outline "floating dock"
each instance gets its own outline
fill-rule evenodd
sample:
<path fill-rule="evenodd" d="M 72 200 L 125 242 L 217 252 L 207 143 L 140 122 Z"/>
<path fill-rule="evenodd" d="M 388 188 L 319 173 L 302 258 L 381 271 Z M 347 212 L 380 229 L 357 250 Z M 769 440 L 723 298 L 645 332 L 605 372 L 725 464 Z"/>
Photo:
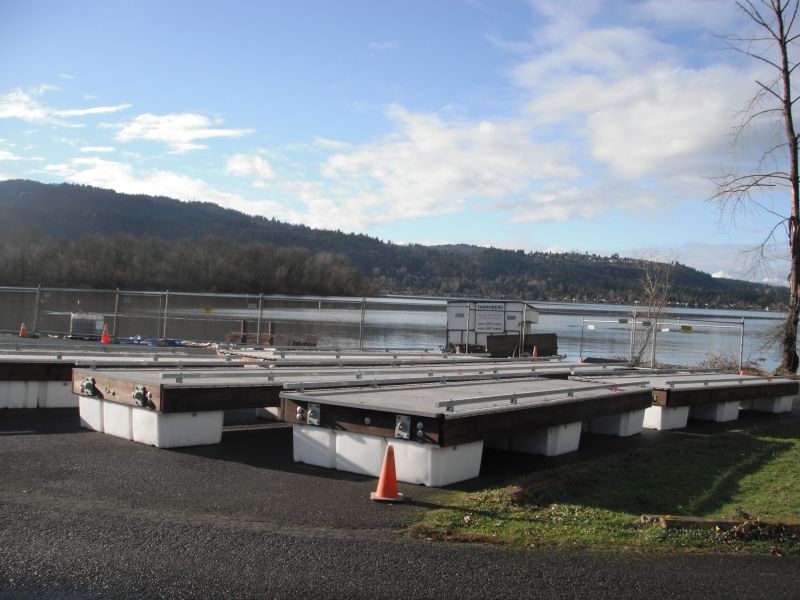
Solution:
<path fill-rule="evenodd" d="M 398 480 L 435 486 L 446 485 L 478 476 L 484 444 L 532 454 L 557 455 L 577 450 L 584 421 L 590 431 L 622 436 L 633 435 L 641 430 L 645 410 L 652 402 L 650 389 L 645 382 L 629 380 L 622 384 L 614 385 L 534 378 L 364 389 L 297 392 L 281 392 L 283 420 L 293 425 L 294 459 L 299 462 L 374 476 L 379 474 L 386 444 L 394 446 Z"/>
<path fill-rule="evenodd" d="M 362 352 L 355 350 L 329 351 L 321 350 L 290 350 L 269 348 L 261 350 L 225 350 L 221 352 L 240 358 L 261 362 L 275 366 L 308 367 L 332 365 L 339 366 L 373 366 L 416 365 L 422 364 L 431 365 L 464 364 L 475 363 L 486 360 L 486 356 L 475 354 L 447 354 L 436 351 L 370 351 Z M 495 361 L 514 361 L 519 359 L 491 359 Z"/>
<path fill-rule="evenodd" d="M 77 368 L 73 370 L 72 392 L 79 400 L 81 423 L 86 428 L 161 447 L 171 447 L 218 443 L 225 412 L 253 409 L 270 412 L 273 418 L 285 418 L 281 410 L 281 391 L 331 390 L 431 385 L 450 386 L 464 382 L 474 382 L 547 380 L 532 372 L 530 363 L 502 364 L 484 364 L 482 368 L 463 369 L 461 365 L 364 369 L 329 367 L 310 370 L 293 368 L 181 369 L 135 369 Z M 573 372 L 574 365 L 548 365 L 547 375 L 564 378 Z M 598 369 L 587 369 L 587 373 L 601 374 Z"/>
<path fill-rule="evenodd" d="M 138 351 L 130 352 L 119 349 L 112 351 L 76 351 L 68 347 L 55 351 L 34 352 L 29 346 L 18 351 L 8 350 L 0 353 L 0 408 L 66 408 L 79 406 L 71 390 L 72 370 L 76 367 L 83 366 L 96 368 L 103 367 L 148 368 L 157 367 L 182 369 L 245 366 L 244 362 L 234 360 L 230 357 L 222 357 L 206 353 L 202 354 L 170 351 Z"/>
<path fill-rule="evenodd" d="M 735 419 L 740 409 L 787 413 L 798 393 L 798 382 L 790 379 L 735 376 L 705 372 L 632 370 L 624 365 L 524 359 L 489 359 L 476 356 L 420 352 L 230 351 L 223 356 L 172 348 L 70 348 L 35 350 L 29 347 L 0 351 L 0 407 L 78 407 L 82 427 L 161 448 L 220 443 L 225 416 L 240 411 L 255 417 L 257 410 L 292 425 L 294 460 L 313 465 L 377 477 L 387 445 L 394 446 L 399 480 L 439 487 L 478 476 L 484 447 L 493 447 L 515 452 L 556 456 L 577 450 L 583 432 L 630 437 L 645 428 L 666 429 L 685 427 L 689 418 L 723 421 Z"/>
<path fill-rule="evenodd" d="M 645 411 L 644 427 L 659 430 L 681 429 L 687 426 L 688 419 L 693 419 L 723 422 L 736 420 L 740 409 L 774 413 L 791 412 L 793 402 L 798 396 L 799 384 L 797 380 L 776 377 L 738 376 L 728 374 L 679 372 L 665 375 L 645 375 L 644 378 L 652 391 L 652 406 Z M 625 376 L 597 377 L 576 375 L 572 377 L 577 380 L 618 385 L 629 379 Z"/>
<path fill-rule="evenodd" d="M 275 351 L 275 360 L 262 360 L 266 356 L 274 354 L 270 351 L 227 352 L 223 355 L 218 355 L 212 351 L 172 347 L 160 348 L 115 345 L 103 346 L 87 343 L 36 344 L 25 339 L 25 343 L 0 346 L 0 408 L 53 408 L 78 406 L 69 385 L 74 367 L 142 369 L 152 368 L 175 369 L 208 369 L 249 367 L 292 368 L 296 374 L 298 367 L 325 369 L 376 369 L 381 367 L 395 369 L 426 368 L 432 374 L 445 372 L 452 375 L 454 367 L 466 373 L 507 370 L 522 371 L 529 367 L 531 373 L 538 373 L 545 376 L 566 378 L 570 374 L 587 372 L 579 363 L 563 363 L 542 361 L 532 362 L 516 360 L 482 360 L 477 357 L 459 357 L 434 353 L 398 352 L 370 353 L 365 355 L 330 352 L 291 352 L 285 360 L 279 357 L 288 355 L 283 351 Z"/>

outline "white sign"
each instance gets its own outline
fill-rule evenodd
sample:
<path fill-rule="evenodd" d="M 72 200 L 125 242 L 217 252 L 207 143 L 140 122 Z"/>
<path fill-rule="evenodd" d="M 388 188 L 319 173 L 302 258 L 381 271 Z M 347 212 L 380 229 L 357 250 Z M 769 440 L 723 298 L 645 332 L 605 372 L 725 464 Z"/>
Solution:
<path fill-rule="evenodd" d="M 499 333 L 501 334 L 505 332 L 505 304 L 502 302 L 478 302 L 475 304 L 476 314 L 475 329 L 476 333 L 494 334 Z"/>
<path fill-rule="evenodd" d="M 505 307 L 503 302 L 498 303 L 476 303 L 476 311 L 484 311 L 503 312 Z"/>

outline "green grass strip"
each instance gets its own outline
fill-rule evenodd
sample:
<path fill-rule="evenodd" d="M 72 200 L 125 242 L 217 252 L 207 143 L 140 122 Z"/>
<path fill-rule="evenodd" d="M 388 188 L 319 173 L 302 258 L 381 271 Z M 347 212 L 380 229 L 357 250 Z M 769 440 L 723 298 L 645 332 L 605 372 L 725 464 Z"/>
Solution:
<path fill-rule="evenodd" d="M 756 535 L 744 539 L 712 530 L 667 531 L 655 524 L 641 523 L 640 515 L 647 514 L 790 521 L 800 522 L 800 420 L 791 420 L 762 427 L 708 436 L 690 437 L 659 448 L 640 449 L 581 463 L 567 465 L 505 482 L 502 486 L 474 492 L 444 492 L 440 500 L 444 508 L 430 511 L 410 529 L 412 536 L 440 540 L 491 543 L 523 547 L 578 548 L 593 551 L 671 552 L 676 551 L 800 554 L 800 541 L 796 535 L 773 536 L 767 539 Z"/>

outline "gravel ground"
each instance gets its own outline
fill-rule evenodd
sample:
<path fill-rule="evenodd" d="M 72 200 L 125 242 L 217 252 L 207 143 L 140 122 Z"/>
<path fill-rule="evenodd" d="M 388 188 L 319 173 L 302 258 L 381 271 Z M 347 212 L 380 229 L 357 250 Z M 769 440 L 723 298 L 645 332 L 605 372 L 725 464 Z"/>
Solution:
<path fill-rule="evenodd" d="M 291 431 L 283 425 L 227 430 L 220 445 L 174 451 L 161 450 L 79 429 L 76 410 L 7 410 L 0 412 L 0 598 L 287 598 L 663 598 L 799 598 L 800 558 L 713 556 L 588 556 L 578 552 L 525 551 L 470 545 L 457 545 L 409 539 L 402 531 L 432 500 L 432 489 L 400 484 L 412 501 L 403 505 L 374 504 L 367 498 L 376 480 L 292 463 Z M 464 483 L 465 490 L 523 469 L 544 468 L 565 461 L 487 453 L 481 480 Z M 627 441 L 591 439 L 572 460 L 630 445 L 669 443 L 670 435 L 645 434 Z"/>

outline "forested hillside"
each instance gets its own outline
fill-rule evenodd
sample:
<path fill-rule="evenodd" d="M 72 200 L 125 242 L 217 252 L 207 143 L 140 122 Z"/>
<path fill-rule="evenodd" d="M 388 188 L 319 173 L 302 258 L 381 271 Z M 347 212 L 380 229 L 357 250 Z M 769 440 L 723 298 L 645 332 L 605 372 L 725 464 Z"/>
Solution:
<path fill-rule="evenodd" d="M 573 253 L 524 252 L 464 245 L 446 246 L 397 245 L 366 236 L 311 228 L 248 215 L 203 202 L 183 202 L 161 197 L 120 194 L 110 190 L 67 184 L 53 185 L 17 180 L 0 183 L 0 285 L 63 285 L 199 291 L 308 293 L 355 295 L 381 292 L 623 303 L 641 299 L 642 262 L 634 259 Z M 677 263 L 672 266 L 673 280 L 671 300 L 692 306 L 780 307 L 785 300 L 786 289 L 734 280 L 719 279 Z"/>

